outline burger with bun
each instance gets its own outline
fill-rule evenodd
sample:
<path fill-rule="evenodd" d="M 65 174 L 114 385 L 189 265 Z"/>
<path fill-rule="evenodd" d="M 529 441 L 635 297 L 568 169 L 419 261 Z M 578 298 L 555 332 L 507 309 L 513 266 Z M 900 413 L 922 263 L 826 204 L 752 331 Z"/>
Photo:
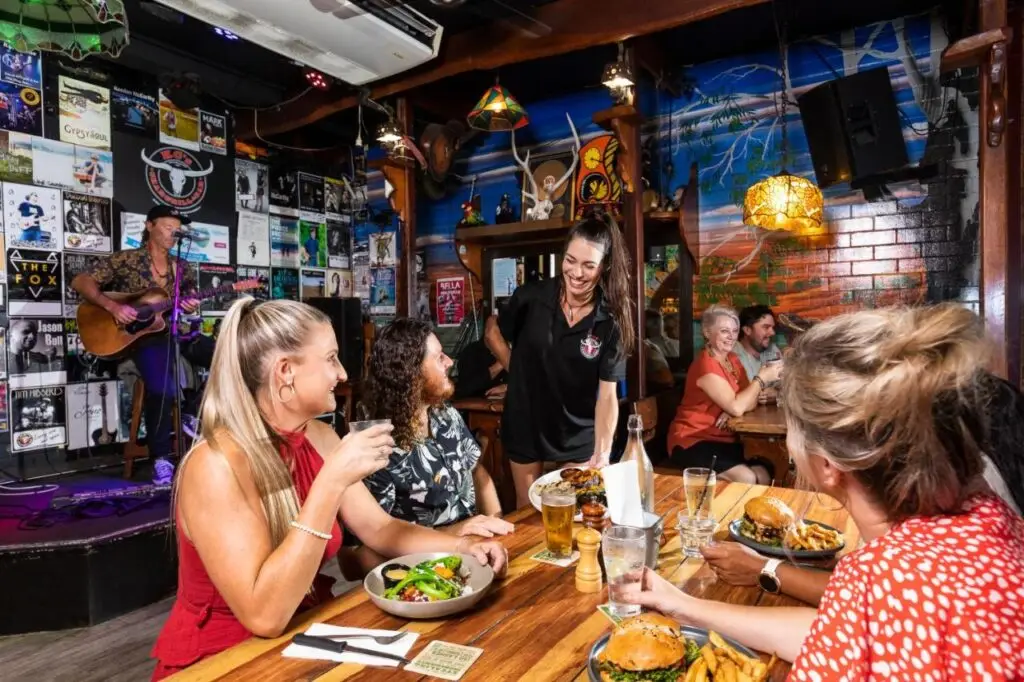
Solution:
<path fill-rule="evenodd" d="M 794 524 L 795 516 L 792 510 L 782 501 L 775 497 L 763 496 L 752 499 L 746 503 L 743 516 L 739 530 L 740 534 L 759 543 L 772 546 L 781 547 L 787 532 Z"/>
<path fill-rule="evenodd" d="M 701 655 L 696 643 L 684 637 L 678 623 L 657 613 L 645 613 L 623 620 L 613 631 L 604 650 L 599 654 L 598 659 L 602 682 L 681 682 L 684 678 L 688 664 Z"/>

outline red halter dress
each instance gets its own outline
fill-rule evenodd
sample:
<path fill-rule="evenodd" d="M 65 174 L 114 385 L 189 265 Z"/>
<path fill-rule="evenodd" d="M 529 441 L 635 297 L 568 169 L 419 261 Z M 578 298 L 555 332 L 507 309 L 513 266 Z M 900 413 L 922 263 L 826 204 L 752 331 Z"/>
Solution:
<path fill-rule="evenodd" d="M 156 681 L 171 675 L 203 659 L 240 643 L 251 635 L 235 616 L 212 582 L 196 549 L 180 531 L 177 536 L 179 563 L 177 598 L 151 653 L 158 661 L 152 679 Z M 282 435 L 284 441 L 280 448 L 282 459 L 288 464 L 300 503 L 304 502 L 315 478 L 322 467 L 323 460 L 302 432 Z M 300 610 L 330 599 L 333 579 L 318 573 L 314 581 L 314 594 L 303 601 Z M 331 529 L 331 538 L 326 544 L 324 561 L 337 555 L 342 543 L 342 531 L 336 520 Z"/>

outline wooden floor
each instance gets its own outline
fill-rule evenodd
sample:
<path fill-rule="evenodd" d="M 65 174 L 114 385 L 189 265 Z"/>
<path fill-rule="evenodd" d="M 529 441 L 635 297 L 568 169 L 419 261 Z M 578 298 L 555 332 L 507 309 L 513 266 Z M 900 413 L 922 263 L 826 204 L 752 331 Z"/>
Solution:
<path fill-rule="evenodd" d="M 30 680 L 40 682 L 144 682 L 150 679 L 155 663 L 148 655 L 173 603 L 172 597 L 132 613 L 90 628 L 0 637 L 0 678 L 13 681 Z M 334 592 L 339 594 L 359 585 L 343 581 L 336 563 L 332 561 L 322 571 L 337 580 Z"/>

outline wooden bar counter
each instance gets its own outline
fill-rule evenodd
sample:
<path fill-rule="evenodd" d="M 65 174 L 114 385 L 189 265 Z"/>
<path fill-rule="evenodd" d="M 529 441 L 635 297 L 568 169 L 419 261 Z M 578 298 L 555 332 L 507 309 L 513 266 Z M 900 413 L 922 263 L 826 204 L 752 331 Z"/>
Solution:
<path fill-rule="evenodd" d="M 515 533 L 502 539 L 510 554 L 509 576 L 497 583 L 476 609 L 437 621 L 406 621 L 377 610 L 360 587 L 295 620 L 292 629 L 279 639 L 253 638 L 169 678 L 176 682 L 245 681 L 404 681 L 431 679 L 402 670 L 281 657 L 292 636 L 319 622 L 355 627 L 413 631 L 421 633 L 409 655 L 412 659 L 433 639 L 481 648 L 484 652 L 462 679 L 467 681 L 528 680 L 534 682 L 588 680 L 586 669 L 590 647 L 612 626 L 595 608 L 607 601 L 607 591 L 586 595 L 575 590 L 575 567 L 561 568 L 533 561 L 529 557 L 545 546 L 541 514 L 531 508 L 518 510 L 508 518 L 516 523 Z M 719 580 L 702 560 L 683 560 L 678 536 L 672 529 L 659 557 L 659 573 L 694 596 L 736 604 L 797 605 L 790 597 L 766 595 L 756 587 L 733 587 Z M 776 488 L 770 491 L 796 509 L 807 507 L 807 517 L 833 526 L 844 532 L 847 549 L 858 546 L 859 533 L 845 511 L 831 498 L 797 490 Z M 742 514 L 746 501 L 766 493 L 766 487 L 724 482 L 718 485 L 712 506 L 721 530 Z M 656 476 L 657 513 L 666 513 L 666 527 L 675 527 L 675 513 L 683 503 L 679 476 Z M 779 661 L 772 670 L 771 681 L 784 681 L 790 666 Z"/>
<path fill-rule="evenodd" d="M 739 417 L 729 419 L 728 428 L 737 434 L 744 448 L 744 455 L 747 459 L 760 458 L 771 462 L 775 469 L 774 474 L 777 485 L 791 485 L 790 460 L 785 441 L 786 437 L 786 423 L 782 408 L 775 404 L 760 405 L 753 410 Z"/>

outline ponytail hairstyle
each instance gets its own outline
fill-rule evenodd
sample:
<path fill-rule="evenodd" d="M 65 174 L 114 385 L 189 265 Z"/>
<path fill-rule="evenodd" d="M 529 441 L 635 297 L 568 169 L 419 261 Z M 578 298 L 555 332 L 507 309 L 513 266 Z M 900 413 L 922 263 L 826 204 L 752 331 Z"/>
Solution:
<path fill-rule="evenodd" d="M 604 252 L 599 286 L 604 302 L 617 326 L 621 340 L 616 360 L 630 356 L 635 349 L 637 341 L 633 321 L 633 304 L 629 290 L 631 261 L 621 230 L 611 215 L 597 208 L 571 227 L 563 245 L 562 256 L 563 261 L 570 243 L 577 237 L 601 246 Z M 559 273 L 559 294 L 564 296 L 564 276 Z"/>
<path fill-rule="evenodd" d="M 916 515 L 929 516 L 958 513 L 967 497 L 978 491 L 984 466 L 982 452 L 987 426 L 986 407 L 989 388 L 982 371 L 988 348 L 979 317 L 955 303 L 928 307 L 876 310 L 841 315 L 815 325 L 797 339 L 787 359 L 782 391 L 791 454 L 802 469 L 809 454 L 825 457 L 839 470 L 851 474 L 894 523 Z"/>
<path fill-rule="evenodd" d="M 264 391 L 271 401 L 279 401 L 277 387 L 271 386 L 271 364 L 277 355 L 300 353 L 311 330 L 317 325 L 331 323 L 322 312 L 306 304 L 289 300 L 258 301 L 245 296 L 234 303 L 226 314 L 213 356 L 209 377 L 201 407 L 201 433 L 196 445 L 205 442 L 214 450 L 222 452 L 233 447 L 245 457 L 257 488 L 269 527 L 273 547 L 280 546 L 299 512 L 299 500 L 289 471 L 279 452 L 280 438 L 268 425 L 258 406 L 257 396 Z M 184 465 L 195 446 L 181 461 Z"/>

